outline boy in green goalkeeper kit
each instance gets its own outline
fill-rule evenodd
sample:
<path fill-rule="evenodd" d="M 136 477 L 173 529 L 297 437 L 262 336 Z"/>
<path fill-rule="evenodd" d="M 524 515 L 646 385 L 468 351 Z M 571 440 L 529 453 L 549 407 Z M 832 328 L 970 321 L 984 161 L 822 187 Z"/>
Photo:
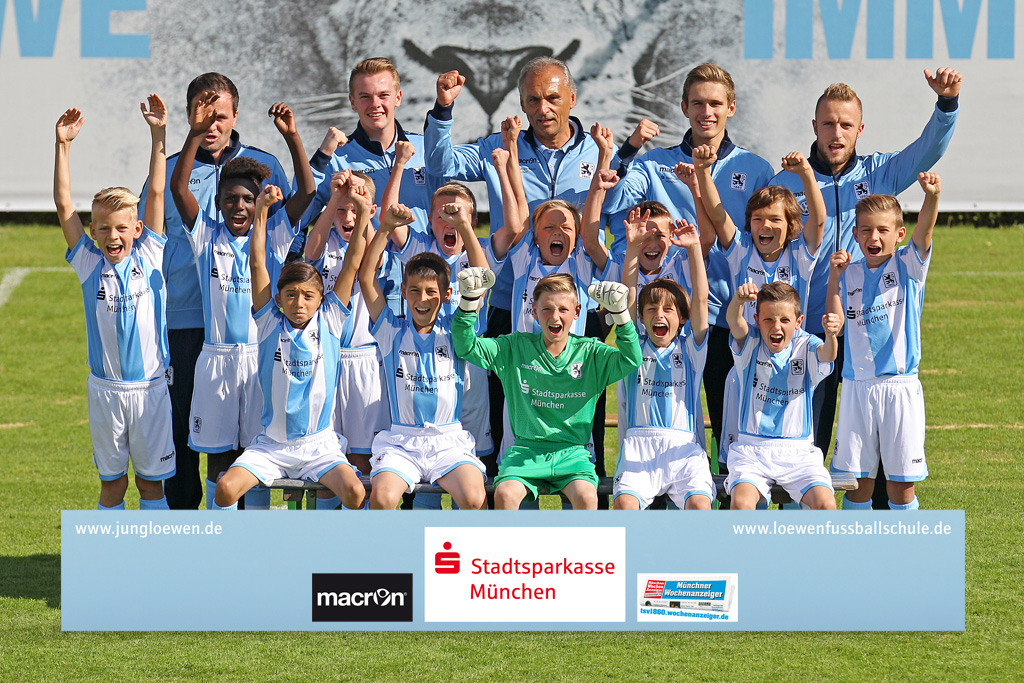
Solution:
<path fill-rule="evenodd" d="M 461 296 L 460 309 L 453 320 L 452 335 L 457 356 L 497 374 L 504 388 L 515 445 L 504 454 L 495 483 L 495 504 L 498 509 L 517 509 L 524 499 L 534 500 L 543 484 L 549 492 L 563 492 L 576 509 L 596 509 L 598 478 L 585 445 L 592 429 L 596 399 L 608 385 L 626 376 L 642 363 L 636 329 L 627 311 L 628 290 L 623 284 L 611 282 L 593 283 L 587 293 L 610 312 L 617 325 L 617 349 L 594 339 L 569 334 L 570 326 L 581 311 L 572 277 L 565 274 L 550 275 L 539 280 L 534 295 L 534 315 L 542 329 L 542 333 L 514 333 L 493 339 L 475 337 L 474 328 L 478 303 L 494 281 L 494 274 L 483 268 L 468 268 L 458 275 Z"/>

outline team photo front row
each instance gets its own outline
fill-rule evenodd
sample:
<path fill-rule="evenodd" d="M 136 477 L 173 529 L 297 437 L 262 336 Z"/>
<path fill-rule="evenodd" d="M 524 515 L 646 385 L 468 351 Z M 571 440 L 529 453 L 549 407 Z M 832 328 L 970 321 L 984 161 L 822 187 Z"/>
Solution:
<path fill-rule="evenodd" d="M 543 56 L 524 66 L 518 87 L 524 115 L 504 119 L 501 131 L 468 146 L 451 143 L 452 108 L 466 78 L 442 73 L 423 136 L 405 132 L 394 118 L 402 97 L 397 70 L 386 58 L 367 59 L 354 68 L 348 91 L 360 123 L 351 137 L 332 127 L 311 158 L 306 153 L 291 108 L 278 102 L 267 113 L 290 151 L 294 185 L 273 156 L 238 142 L 238 90 L 222 74 L 204 74 L 190 83 L 186 99 L 189 131 L 180 153 L 167 157 L 165 135 L 169 109 L 156 93 L 140 105 L 151 134 L 149 177 L 140 198 L 121 186 L 97 191 L 87 227 L 72 206 L 69 148 L 84 126 L 83 112 L 68 108 L 57 121 L 53 198 L 85 305 L 90 433 L 101 486 L 98 509 L 124 509 L 130 461 L 142 509 L 196 508 L 202 497 L 198 453 L 207 453 L 206 504 L 209 509 L 267 508 L 270 486 L 280 478 L 318 481 L 317 509 L 441 508 L 441 490 L 459 510 L 536 508 L 539 495 L 558 492 L 573 510 L 609 507 L 602 483 L 606 388 L 617 385 L 619 449 L 611 491 L 613 509 L 644 509 L 665 498 L 677 508 L 710 510 L 719 494 L 708 453 L 702 393 L 704 385 L 724 494 L 731 509 L 765 508 L 776 486 L 804 509 L 836 509 L 833 472 L 857 481 L 841 498 L 843 509 L 870 509 L 878 478 L 891 510 L 917 509 L 916 483 L 926 479 L 924 399 L 919 378 L 922 307 L 941 184 L 930 168 L 942 155 L 954 128 L 961 75 L 949 68 L 924 75 L 940 100 L 924 134 L 902 152 L 857 156 L 853 147 L 862 129 L 860 100 L 848 85 L 830 85 L 816 105 L 812 151 L 782 156 L 780 172 L 729 140 L 724 123 L 736 110 L 735 89 L 727 72 L 713 64 L 699 65 L 685 79 L 682 110 L 692 126 L 680 146 L 636 154 L 659 130 L 647 119 L 617 148 L 611 130 L 597 122 L 587 131 L 575 117 L 576 85 L 564 62 Z M 908 244 L 898 194 L 916 179 L 925 196 Z M 488 183 L 491 236 L 478 237 L 476 198 L 464 181 Z M 840 377 L 844 386 L 830 467 L 826 468 L 835 402 Z"/>

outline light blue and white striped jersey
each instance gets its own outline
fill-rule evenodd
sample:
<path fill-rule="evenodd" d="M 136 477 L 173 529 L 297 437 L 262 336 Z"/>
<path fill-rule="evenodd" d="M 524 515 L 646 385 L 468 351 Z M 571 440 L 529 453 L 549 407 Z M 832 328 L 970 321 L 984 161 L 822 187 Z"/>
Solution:
<path fill-rule="evenodd" d="M 740 405 L 738 428 L 741 433 L 761 438 L 810 439 L 812 432 L 812 393 L 817 384 L 831 373 L 833 364 L 819 362 L 816 351 L 824 342 L 801 329 L 796 330 L 790 346 L 776 354 L 769 352 L 756 327 L 752 329 L 741 351 L 734 337 L 730 339 L 735 366 L 740 379 Z"/>
<path fill-rule="evenodd" d="M 82 287 L 87 335 L 88 361 L 91 373 L 98 378 L 128 382 L 145 382 L 164 375 L 169 357 L 165 315 L 165 283 L 162 272 L 163 254 L 166 238 L 145 227 L 128 256 L 119 264 L 112 264 L 85 233 L 66 255 L 66 259 L 78 275 Z"/>
<path fill-rule="evenodd" d="M 626 390 L 628 428 L 649 427 L 677 430 L 697 434 L 697 418 L 702 415 L 700 401 L 700 386 L 707 353 L 707 335 L 699 347 L 695 342 L 688 322 L 681 336 L 665 348 L 656 347 L 645 334 L 640 339 L 643 360 L 640 368 L 625 378 L 620 386 Z M 703 432 L 703 420 L 701 416 L 700 428 Z"/>
<path fill-rule="evenodd" d="M 332 291 L 325 296 L 317 313 L 303 329 L 297 329 L 287 320 L 273 299 L 254 315 L 258 331 L 258 374 L 263 397 L 262 425 L 264 435 L 278 442 L 290 441 L 332 428 L 343 326 L 350 312 Z"/>
<path fill-rule="evenodd" d="M 458 309 L 461 298 L 461 294 L 456 277 L 463 270 L 470 267 L 468 255 L 466 251 L 450 256 L 442 252 L 432 231 L 427 225 L 426 232 L 410 231 L 409 238 L 401 251 L 395 252 L 404 267 L 412 257 L 420 253 L 428 252 L 440 255 L 448 264 L 451 270 L 451 281 L 452 293 L 448 302 L 442 305 L 442 313 L 452 317 Z M 487 262 L 487 267 L 496 273 L 501 265 L 496 261 L 489 240 L 482 246 Z M 476 332 L 478 336 L 482 336 L 486 330 L 486 315 L 477 316 Z"/>
<path fill-rule="evenodd" d="M 221 345 L 255 344 L 257 340 L 256 327 L 252 317 L 251 278 L 249 263 L 249 235 L 234 236 L 223 223 L 208 215 L 200 213 L 191 232 L 185 231 L 194 256 L 199 278 L 204 317 L 205 343 Z M 270 276 L 272 293 L 276 293 L 278 279 L 290 246 L 296 233 L 287 216 L 287 211 L 279 211 L 267 219 L 267 266 Z"/>
<path fill-rule="evenodd" d="M 385 307 L 373 329 L 384 364 L 393 424 L 420 428 L 426 424 L 443 425 L 460 422 L 465 371 L 464 361 L 455 355 L 451 337 L 451 318 L 445 315 L 439 316 L 431 332 L 426 334 L 417 333 L 410 319 L 397 317 Z"/>
<path fill-rule="evenodd" d="M 851 263 L 841 278 L 839 291 L 846 317 L 843 378 L 862 380 L 892 375 L 912 375 L 917 373 L 921 357 L 921 321 L 926 277 L 930 261 L 930 251 L 926 259 L 921 259 L 913 243 L 899 247 L 887 262 L 875 269 L 869 268 L 864 258 Z"/>
<path fill-rule="evenodd" d="M 585 336 L 586 314 L 591 302 L 587 289 L 593 281 L 593 263 L 583 248 L 581 240 L 577 237 L 573 251 L 561 265 L 554 266 L 545 264 L 541 259 L 540 251 L 534 240 L 534 233 L 531 228 L 508 253 L 501 270 L 510 269 L 513 275 L 512 304 L 512 326 L 514 332 L 541 333 L 541 329 L 533 314 L 533 293 L 538 281 L 548 275 L 559 273 L 569 273 L 575 281 L 581 312 L 569 332 L 581 336 Z"/>
<path fill-rule="evenodd" d="M 816 259 L 815 255 L 811 254 L 801 234 L 788 243 L 776 261 L 772 262 L 765 262 L 754 244 L 750 232 L 743 230 L 737 230 L 729 249 L 722 252 L 717 240 L 712 250 L 724 254 L 735 282 L 733 290 L 741 284 L 748 282 L 755 284 L 760 290 L 766 283 L 779 282 L 790 284 L 798 292 L 802 305 L 808 300 L 810 280 Z M 749 326 L 756 327 L 755 315 L 757 302 L 749 302 L 744 307 L 744 316 Z"/>
<path fill-rule="evenodd" d="M 657 279 L 668 279 L 682 286 L 689 296 L 692 296 L 692 285 L 688 251 L 684 249 L 679 249 L 666 256 L 659 270 L 648 275 L 638 269 L 637 287 L 638 293 L 644 286 Z M 605 281 L 622 282 L 622 273 L 624 264 L 625 254 L 610 254 L 604 271 L 599 277 Z"/>
<path fill-rule="evenodd" d="M 345 336 L 350 339 L 351 346 L 343 346 L 343 348 L 353 348 L 377 345 L 370 331 L 372 326 L 368 309 L 362 294 L 358 280 L 355 280 L 349 306 L 351 313 L 345 324 L 348 331 Z M 325 292 L 332 291 L 342 268 L 348 244 L 338 232 L 336 228 L 332 226 L 321 258 L 310 263 L 320 272 L 323 279 Z M 388 251 L 382 253 L 383 264 L 380 273 L 388 271 L 395 259 Z M 385 284 L 381 281 L 382 289 Z"/>

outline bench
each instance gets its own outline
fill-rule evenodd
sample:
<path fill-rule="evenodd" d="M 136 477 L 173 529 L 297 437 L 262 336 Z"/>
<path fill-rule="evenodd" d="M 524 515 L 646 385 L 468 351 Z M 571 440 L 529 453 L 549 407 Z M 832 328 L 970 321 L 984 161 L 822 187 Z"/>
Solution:
<path fill-rule="evenodd" d="M 290 509 L 302 509 L 302 501 L 306 500 L 305 509 L 315 509 L 316 490 L 327 490 L 322 484 L 303 480 L 287 479 L 274 480 L 268 488 L 282 490 L 285 501 Z M 837 490 L 852 490 L 857 488 L 857 481 L 855 475 L 848 473 L 832 473 L 832 485 Z M 780 487 L 776 485 L 771 490 L 772 503 L 783 504 L 792 502 L 790 496 Z M 613 477 L 604 477 L 599 480 L 598 495 L 612 495 Z M 718 490 L 719 500 L 723 500 L 725 475 L 715 474 L 713 478 Z M 429 484 L 420 484 L 415 487 L 415 493 L 437 493 L 441 490 Z M 372 487 L 369 478 L 364 475 L 361 478 L 368 495 Z M 489 482 L 484 485 L 489 494 L 493 491 L 493 484 Z"/>

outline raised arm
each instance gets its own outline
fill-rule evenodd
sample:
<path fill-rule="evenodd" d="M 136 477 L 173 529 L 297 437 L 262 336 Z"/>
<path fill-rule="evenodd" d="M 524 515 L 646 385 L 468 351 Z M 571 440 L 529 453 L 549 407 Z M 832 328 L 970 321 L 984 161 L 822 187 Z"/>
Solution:
<path fill-rule="evenodd" d="M 395 142 L 395 159 L 388 182 L 383 193 L 381 210 L 385 212 L 389 206 L 400 204 L 400 189 L 405 166 L 413 157 L 416 151 L 414 143 L 400 140 Z M 395 248 L 399 250 L 403 249 L 408 241 L 409 233 L 409 225 L 403 225 L 395 228 L 391 236 L 391 241 Z"/>
<path fill-rule="evenodd" d="M 918 181 L 925 193 L 925 198 L 912 235 L 912 240 L 918 255 L 922 260 L 926 258 L 931 248 L 933 231 L 938 216 L 938 201 L 941 190 L 941 179 L 937 174 L 929 172 L 921 172 L 918 177 Z"/>
<path fill-rule="evenodd" d="M 582 218 L 582 239 L 585 250 L 598 272 L 604 271 L 608 260 L 608 249 L 602 244 L 601 236 L 604 226 L 602 220 L 602 208 L 606 192 L 618 182 L 618 174 L 610 169 L 611 160 L 614 153 L 614 139 L 610 129 L 595 122 L 591 129 L 591 134 L 599 149 L 598 162 L 583 209 Z"/>
<path fill-rule="evenodd" d="M 343 265 L 334 285 L 334 292 L 345 306 L 349 306 L 354 284 L 360 269 L 367 244 L 367 231 L 372 214 L 373 198 L 365 184 L 359 184 L 349 183 L 346 187 L 350 199 L 355 203 L 357 212 L 356 226 L 353 230 L 345 255 Z M 334 203 L 334 189 L 332 180 L 332 203 Z"/>
<path fill-rule="evenodd" d="M 677 221 L 674 227 L 671 240 L 673 244 L 687 251 L 688 261 L 690 271 L 692 288 L 689 320 L 695 341 L 700 344 L 704 341 L 709 325 L 708 299 L 709 295 L 709 285 L 702 251 L 701 240 L 697 227 L 684 221 Z"/>
<path fill-rule="evenodd" d="M 305 258 L 310 261 L 316 261 L 323 257 L 330 231 L 333 225 L 342 196 L 347 192 L 347 185 L 350 175 L 350 171 L 346 169 L 332 175 L 330 183 L 330 190 L 331 194 L 328 203 L 318 217 L 307 237 L 304 253 Z"/>
<path fill-rule="evenodd" d="M 194 227 L 199 211 L 199 206 L 189 187 L 189 182 L 196 155 L 205 134 L 216 119 L 217 114 L 213 105 L 220 98 L 217 92 L 207 91 L 202 93 L 196 98 L 194 107 L 189 114 L 189 131 L 170 179 L 170 187 L 173 199 L 184 226 L 191 231 Z"/>
<path fill-rule="evenodd" d="M 819 362 L 828 363 L 834 362 L 837 356 L 838 348 L 838 341 L 837 337 L 843 326 L 843 316 L 830 312 L 823 315 L 822 322 L 824 333 L 824 343 L 816 350 L 816 355 Z"/>
<path fill-rule="evenodd" d="M 157 234 L 162 234 L 164 227 L 164 199 L 166 180 L 166 141 L 167 109 L 159 95 L 151 94 L 147 97 L 149 108 L 147 112 L 146 103 L 140 103 L 142 114 L 150 127 L 152 143 L 150 159 L 149 178 L 145 207 L 144 224 Z"/>
<path fill-rule="evenodd" d="M 522 119 L 516 115 L 506 118 L 501 125 L 502 146 L 509 153 L 508 166 L 509 178 L 516 201 L 518 212 L 517 226 L 521 226 L 522 230 L 519 234 L 523 234 L 529 228 L 530 214 L 529 203 L 526 196 L 519 161 L 519 138 L 522 128 Z"/>
<path fill-rule="evenodd" d="M 703 207 L 706 211 L 719 242 L 723 250 L 727 250 L 731 245 L 736 233 L 736 227 L 723 205 L 712 177 L 712 166 L 717 160 L 717 152 L 708 145 L 703 145 L 693 149 L 693 161 Z"/>
<path fill-rule="evenodd" d="M 808 216 L 803 229 L 804 242 L 811 254 L 816 254 L 821 243 L 827 212 L 825 204 L 813 170 L 808 161 L 800 152 L 793 151 L 782 158 L 782 169 L 795 174 L 800 177 L 804 190 L 808 211 Z"/>
<path fill-rule="evenodd" d="M 693 198 L 694 214 L 696 225 L 700 236 L 702 255 L 706 258 L 716 242 L 718 237 L 710 218 L 704 207 L 694 165 L 683 162 L 678 162 L 673 169 L 675 174 L 680 181 L 689 188 Z"/>
<path fill-rule="evenodd" d="M 641 247 L 646 235 L 646 226 L 650 217 L 649 209 L 642 214 L 637 206 L 630 210 L 624 223 L 627 245 L 625 250 L 622 274 L 622 282 L 628 289 L 628 308 L 631 318 L 635 324 L 638 315 L 637 304 L 638 275 L 639 271 L 638 260 Z"/>
<path fill-rule="evenodd" d="M 53 197 L 62 231 L 69 249 L 74 247 L 84 233 L 84 228 L 80 218 L 73 206 L 70 185 L 69 155 L 71 143 L 79 133 L 84 122 L 84 118 L 81 111 L 75 108 L 69 108 L 61 115 L 56 124 L 55 160 L 54 165 Z"/>
<path fill-rule="evenodd" d="M 747 303 L 756 301 L 758 289 L 754 283 L 747 282 L 739 285 L 734 296 L 728 306 L 726 318 L 732 336 L 742 348 L 746 341 L 749 333 L 749 328 L 743 313 L 743 306 Z"/>
<path fill-rule="evenodd" d="M 840 281 L 844 272 L 851 262 L 851 254 L 841 249 L 830 256 L 829 278 L 827 284 L 826 305 L 826 317 L 831 316 L 838 317 L 840 324 L 836 334 L 840 332 L 845 323 L 845 319 L 841 297 L 839 291 Z"/>
<path fill-rule="evenodd" d="M 502 201 L 503 225 L 491 236 L 491 247 L 496 259 L 500 261 L 504 259 L 509 249 L 521 239 L 528 229 L 530 220 L 528 202 L 523 188 L 521 171 L 518 160 L 518 136 L 521 129 L 521 119 L 517 116 L 506 118 L 502 123 L 502 131 L 503 147 L 492 150 L 492 162 L 498 175 Z"/>
<path fill-rule="evenodd" d="M 399 225 L 407 225 L 414 221 L 412 210 L 401 204 L 393 204 L 384 211 L 381 217 L 379 229 L 370 241 L 365 254 L 359 267 L 358 275 L 362 295 L 368 309 L 371 321 L 375 323 L 386 306 L 386 300 L 377 278 L 378 266 L 392 232 Z"/>
<path fill-rule="evenodd" d="M 274 119 L 274 124 L 286 142 L 292 161 L 296 184 L 296 191 L 289 199 L 285 206 L 289 220 L 292 226 L 297 226 L 317 191 L 317 186 L 296 125 L 294 114 L 290 108 L 284 103 L 274 103 L 268 111 L 268 116 Z"/>
<path fill-rule="evenodd" d="M 486 255 L 475 233 L 471 218 L 466 213 L 461 203 L 451 202 L 440 207 L 440 216 L 443 221 L 454 227 L 462 238 L 470 266 L 484 269 L 488 268 Z"/>
<path fill-rule="evenodd" d="M 266 262 L 267 219 L 269 206 L 283 198 L 282 191 L 277 186 L 267 185 L 261 191 L 257 198 L 256 207 L 256 213 L 250 233 L 248 245 L 253 311 L 261 311 L 271 300 L 271 281 Z"/>

